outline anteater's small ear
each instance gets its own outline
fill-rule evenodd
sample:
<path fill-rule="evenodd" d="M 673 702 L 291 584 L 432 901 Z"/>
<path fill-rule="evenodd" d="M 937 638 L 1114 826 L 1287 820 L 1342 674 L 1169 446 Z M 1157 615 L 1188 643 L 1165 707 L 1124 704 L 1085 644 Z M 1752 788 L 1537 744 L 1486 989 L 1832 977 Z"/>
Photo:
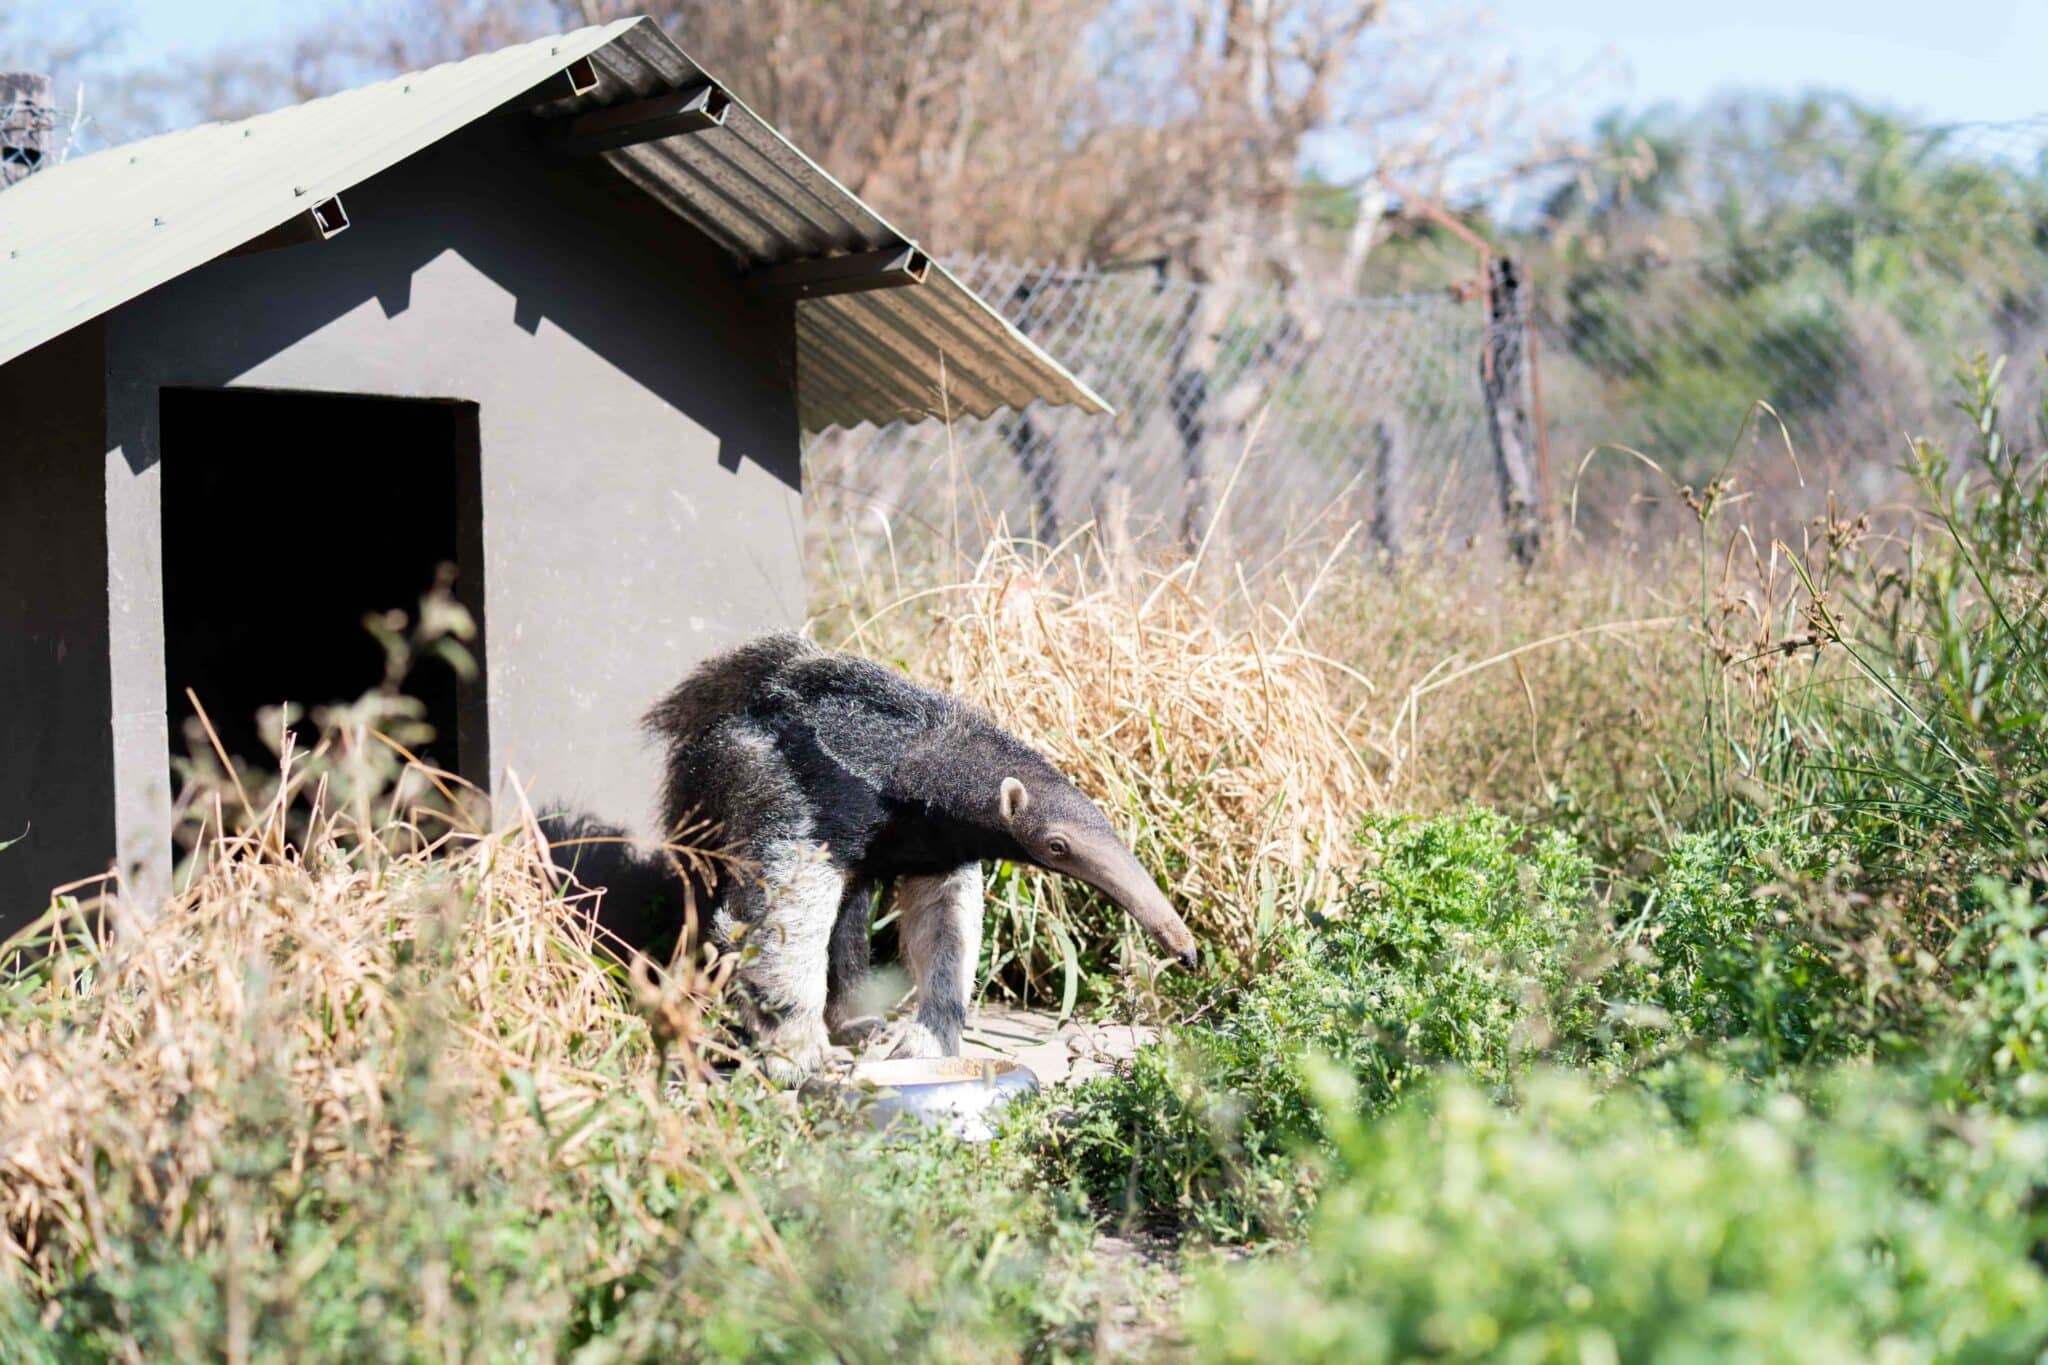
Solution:
<path fill-rule="evenodd" d="M 1006 821 L 1013 821 L 1027 809 L 1030 800 L 1028 790 L 1022 782 L 1014 777 L 1005 777 L 1001 785 L 999 803 L 1000 812 Z"/>

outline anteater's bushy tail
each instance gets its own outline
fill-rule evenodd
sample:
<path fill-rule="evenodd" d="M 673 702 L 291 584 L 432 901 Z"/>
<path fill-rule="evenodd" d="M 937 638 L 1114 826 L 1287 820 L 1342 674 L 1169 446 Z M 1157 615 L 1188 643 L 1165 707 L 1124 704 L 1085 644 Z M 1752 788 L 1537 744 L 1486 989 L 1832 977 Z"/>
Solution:
<path fill-rule="evenodd" d="M 780 632 L 756 639 L 704 662 L 651 709 L 643 719 L 643 727 L 666 744 L 672 752 L 690 744 L 721 719 L 745 709 L 749 699 L 759 694 L 765 682 L 797 661 L 822 652 L 796 632 Z"/>

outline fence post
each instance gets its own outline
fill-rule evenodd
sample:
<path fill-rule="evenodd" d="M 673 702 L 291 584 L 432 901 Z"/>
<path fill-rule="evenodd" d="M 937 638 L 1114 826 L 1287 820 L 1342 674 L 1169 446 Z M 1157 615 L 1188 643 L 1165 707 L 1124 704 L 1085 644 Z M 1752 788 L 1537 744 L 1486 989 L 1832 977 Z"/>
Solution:
<path fill-rule="evenodd" d="M 1037 510 L 1038 524 L 1033 530 L 1037 538 L 1048 544 L 1057 543 L 1060 537 L 1052 463 L 1049 452 L 1027 408 L 1017 412 L 1007 434 L 1008 444 L 1031 490 Z M 1019 282 L 1012 293 L 1012 312 L 1017 328 L 1029 335 L 1036 320 L 1034 309 L 1037 286 L 1028 278 Z"/>
<path fill-rule="evenodd" d="M 1185 284 L 1185 300 L 1170 352 L 1167 396 L 1180 445 L 1186 484 L 1181 533 L 1186 547 L 1192 552 L 1208 529 L 1211 518 L 1208 457 L 1214 407 L 1214 376 L 1242 274 L 1241 253 L 1229 250 L 1212 268 L 1195 272 Z"/>
<path fill-rule="evenodd" d="M 44 74 L 0 71 L 0 189 L 13 185 L 35 171 L 52 154 L 55 120 L 52 77 Z"/>
<path fill-rule="evenodd" d="M 1512 554 L 1524 568 L 1533 564 L 1541 547 L 1544 512 L 1530 397 L 1527 340 L 1529 309 L 1524 280 L 1516 262 L 1508 256 L 1490 257 L 1487 269 L 1487 328 L 1481 360 L 1481 375 L 1493 445 L 1503 521 Z"/>
<path fill-rule="evenodd" d="M 1205 332 L 1205 288 L 1198 284 L 1189 287 L 1170 364 L 1167 400 L 1180 445 L 1185 490 L 1182 519 L 1182 538 L 1189 551 L 1197 544 L 1206 513 L 1207 472 L 1205 447 L 1208 422 L 1209 370 L 1217 346 Z"/>
<path fill-rule="evenodd" d="M 1374 503 L 1369 532 L 1391 568 L 1400 561 L 1405 546 L 1408 451 L 1405 431 L 1398 417 L 1383 415 L 1374 420 L 1370 428 Z"/>

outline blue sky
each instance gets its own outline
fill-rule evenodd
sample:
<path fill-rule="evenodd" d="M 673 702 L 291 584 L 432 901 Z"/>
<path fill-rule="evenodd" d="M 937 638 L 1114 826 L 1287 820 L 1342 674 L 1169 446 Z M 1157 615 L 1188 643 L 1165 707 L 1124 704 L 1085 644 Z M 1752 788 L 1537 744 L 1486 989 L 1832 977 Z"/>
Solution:
<path fill-rule="evenodd" d="M 1604 60 L 1608 68 L 1591 89 L 1567 89 L 1563 98 L 1598 110 L 1614 103 L 1695 102 L 1722 89 L 1747 88 L 1791 92 L 1818 85 L 1873 98 L 1933 122 L 2014 119 L 2048 111 L 2048 0 L 1492 0 L 1501 43 L 1527 58 L 1526 71 L 1556 77 Z"/>
<path fill-rule="evenodd" d="M 1580 119 L 1618 102 L 1696 101 L 1719 90 L 1740 87 L 1792 92 L 1819 84 L 1883 100 L 1933 122 L 2015 118 L 2048 111 L 2048 0 L 1612 0 L 1490 0 L 1498 42 L 1521 62 L 1531 81 Z M 313 7 L 312 0 L 86 0 L 85 8 L 121 18 L 130 35 L 129 52 L 169 49 L 187 52 L 276 33 Z M 0 0 L 32 12 L 69 12 L 78 0 Z M 368 11 L 384 8 L 377 0 L 360 0 Z"/>

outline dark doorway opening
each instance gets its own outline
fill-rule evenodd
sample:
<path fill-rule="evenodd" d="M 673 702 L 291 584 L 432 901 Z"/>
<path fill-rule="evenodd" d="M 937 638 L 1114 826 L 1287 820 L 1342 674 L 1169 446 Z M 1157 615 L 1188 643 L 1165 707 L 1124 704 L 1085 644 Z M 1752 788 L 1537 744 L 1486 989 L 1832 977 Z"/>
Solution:
<path fill-rule="evenodd" d="M 481 668 L 483 627 L 477 406 L 470 403 L 277 390 L 164 389 L 160 397 L 166 684 L 172 754 L 184 755 L 194 691 L 232 758 L 264 770 L 276 762 L 257 730 L 258 709 L 288 701 L 306 708 L 355 699 L 378 684 L 385 672 L 385 651 L 364 625 L 364 616 L 396 609 L 416 620 L 421 599 L 448 565 L 455 573 L 453 592 L 479 625 L 470 651 Z M 422 758 L 481 785 L 488 784 L 483 682 L 462 683 L 443 659 L 417 661 L 405 689 L 424 704 L 434 736 Z M 311 740 L 309 723 L 300 721 L 301 741 Z"/>

